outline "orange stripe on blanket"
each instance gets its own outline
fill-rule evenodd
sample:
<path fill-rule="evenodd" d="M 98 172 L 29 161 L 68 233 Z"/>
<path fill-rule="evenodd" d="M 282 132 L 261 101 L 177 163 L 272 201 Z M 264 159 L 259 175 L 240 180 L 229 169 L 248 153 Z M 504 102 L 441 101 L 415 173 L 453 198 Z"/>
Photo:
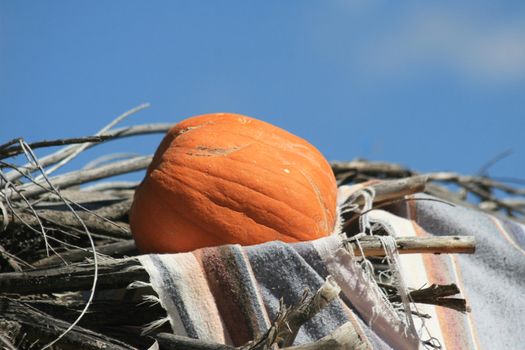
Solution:
<path fill-rule="evenodd" d="M 435 307 L 440 327 L 442 331 L 444 344 L 445 348 L 454 350 L 459 349 L 479 349 L 476 332 L 469 314 L 465 316 L 457 311 L 441 307 Z M 464 295 L 464 288 L 461 288 L 460 274 L 458 267 L 449 255 L 442 255 L 422 254 L 423 263 L 430 283 L 445 284 L 456 283 Z M 412 223 L 416 236 L 423 237 L 433 236 L 425 231 L 417 222 L 417 201 L 407 201 L 407 214 Z M 472 335 L 468 338 L 466 334 Z"/>
<path fill-rule="evenodd" d="M 456 256 L 452 255 L 451 258 L 454 268 L 457 285 L 461 292 L 464 298 L 468 301 L 468 296 L 467 296 L 463 281 L 462 273 L 457 260 Z M 477 330 L 474 323 L 473 319 L 470 313 L 466 313 L 466 317 L 470 331 L 471 329 L 472 340 L 476 349 L 481 349 L 480 343 Z"/>
<path fill-rule="evenodd" d="M 404 255 L 399 255 L 398 259 L 404 286 L 415 288 L 426 285 L 429 279 L 421 254 L 408 254 Z M 418 313 L 430 315 L 431 318 L 426 320 L 418 317 L 413 317 L 414 324 L 419 336 L 423 340 L 428 340 L 431 336 L 442 342 L 443 334 L 438 319 L 435 306 L 423 304 L 412 304 L 410 308 L 415 308 Z M 393 236 L 407 236 L 411 237 L 416 235 L 411 221 L 404 217 L 394 215 L 388 212 L 380 210 L 374 210 L 370 212 L 370 221 L 381 223 Z"/>

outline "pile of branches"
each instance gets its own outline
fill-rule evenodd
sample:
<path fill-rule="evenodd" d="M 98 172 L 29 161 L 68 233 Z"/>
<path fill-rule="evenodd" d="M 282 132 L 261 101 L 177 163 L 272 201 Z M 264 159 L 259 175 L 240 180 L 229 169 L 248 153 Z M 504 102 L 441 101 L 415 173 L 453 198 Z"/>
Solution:
<path fill-rule="evenodd" d="M 120 260 L 116 258 L 137 256 L 129 226 L 129 212 L 137 182 L 110 181 L 113 176 L 145 170 L 152 159 L 151 155 L 122 158 L 109 155 L 95 160 L 78 170 L 63 172 L 61 168 L 87 149 L 113 140 L 155 133 L 164 134 L 172 124 L 151 124 L 117 128 L 115 124 L 148 106 L 142 105 L 120 116 L 93 136 L 27 143 L 24 139 L 15 139 L 0 146 L 0 346 L 9 349 L 19 348 L 26 349 L 54 348 L 61 349 L 126 349 L 149 348 L 156 340 L 161 348 L 212 349 L 232 349 L 227 346 L 211 344 L 167 334 L 170 330 L 167 325 L 156 328 L 154 333 L 146 336 L 141 333 L 145 325 L 166 317 L 165 311 L 157 304 L 146 304 L 125 289 L 132 282 L 150 280 L 136 258 Z M 525 212 L 525 190 L 484 176 L 467 176 L 451 173 L 420 174 L 401 165 L 356 160 L 348 162 L 333 162 L 332 167 L 340 184 L 353 184 L 375 179 L 385 180 L 374 185 L 376 196 L 375 206 L 402 199 L 407 195 L 423 191 L 444 200 L 523 220 Z M 272 329 L 262 338 L 245 345 L 242 349 L 266 349 L 276 344 L 284 348 L 291 345 L 297 331 L 306 320 L 327 304 L 318 302 L 319 296 L 327 290 L 323 288 L 315 293 L 307 294 L 293 306 L 282 305 L 281 312 Z M 459 293 L 457 286 L 434 286 L 410 292 L 414 302 L 436 304 L 462 311 L 467 311 L 465 300 L 447 297 Z M 457 246 L 400 242 L 399 247 L 424 252 L 430 246 L 430 252 L 472 251 L 473 243 L 466 238 L 453 240 Z M 357 341 L 344 326 L 312 347 L 305 345 L 304 350 Z M 46 156 L 39 158 L 35 155 L 35 149 L 65 146 Z M 398 301 L 399 295 L 392 286 L 384 286 L 392 303 Z M 380 243 L 372 241 L 361 244 L 371 256 Z M 449 184 L 459 185 L 459 191 L 451 192 Z M 466 201 L 468 193 L 476 196 L 477 200 Z M 352 225 L 346 225 L 350 236 Z M 504 192 L 508 197 L 494 194 Z M 347 217 L 348 223 L 356 217 Z"/>

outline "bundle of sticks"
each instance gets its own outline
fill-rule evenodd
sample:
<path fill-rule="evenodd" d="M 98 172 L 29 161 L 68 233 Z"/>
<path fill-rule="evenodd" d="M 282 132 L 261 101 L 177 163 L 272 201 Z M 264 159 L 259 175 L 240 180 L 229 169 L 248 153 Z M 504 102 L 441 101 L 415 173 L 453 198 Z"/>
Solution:
<path fill-rule="evenodd" d="M 138 254 L 130 232 L 128 214 L 137 182 L 111 181 L 112 177 L 146 169 L 152 157 L 148 155 L 120 157 L 107 156 L 92 162 L 80 170 L 61 172 L 61 168 L 87 149 L 117 139 L 166 132 L 172 124 L 151 124 L 117 128 L 116 124 L 147 107 L 143 104 L 125 113 L 94 135 L 90 136 L 28 143 L 22 139 L 15 139 L 0 146 L 0 335 L 0 344 L 7 348 L 27 348 L 47 346 L 68 349 L 127 349 L 149 347 L 155 338 L 162 348 L 213 349 L 231 348 L 164 334 L 168 329 L 162 328 L 151 338 L 141 336 L 140 330 L 143 325 L 166 315 L 159 305 L 152 306 L 123 299 L 118 303 L 104 299 L 103 290 L 123 288 L 136 281 L 148 281 L 148 276 L 136 259 L 118 260 L 122 257 L 132 257 Z M 453 173 L 437 173 L 421 174 L 396 164 L 355 160 L 348 162 L 332 162 L 332 168 L 340 184 L 355 184 L 374 179 L 383 180 L 373 184 L 375 195 L 373 208 L 378 208 L 415 193 L 424 192 L 447 201 L 522 220 L 525 213 L 525 190 L 484 176 L 465 176 Z M 475 247 L 474 237 L 441 236 L 429 238 L 397 237 L 395 243 L 399 254 L 424 253 L 474 253 Z M 283 324 L 294 325 L 290 331 L 295 332 L 304 322 L 291 321 L 295 318 L 308 319 L 327 303 L 322 303 L 313 308 L 304 307 L 314 301 L 321 291 L 307 296 L 295 306 L 282 305 L 284 321 L 275 320 L 273 334 L 281 334 L 270 341 L 270 334 L 243 347 L 257 349 L 268 348 L 274 344 L 290 347 L 290 335 L 281 336 Z M 446 297 L 459 293 L 455 285 L 433 286 L 411 292 L 412 299 L 417 302 L 441 305 L 463 311 L 467 310 L 464 300 L 447 302 Z M 359 250 L 372 257 L 385 255 L 380 240 L 372 236 L 361 240 Z M 355 341 L 347 337 L 348 332 L 340 331 L 321 340 L 317 348 L 322 349 L 324 343 Z M 45 157 L 37 158 L 33 150 L 59 146 L 66 146 Z M 350 230 L 352 220 L 363 212 L 356 212 L 346 219 L 346 229 Z M 390 301 L 397 302 L 399 297 L 395 290 L 389 290 Z M 298 316 L 297 309 L 309 310 L 310 314 Z M 473 194 L 478 199 L 469 203 L 467 193 Z M 358 253 L 358 247 L 351 240 L 347 244 Z M 457 192 L 450 191 L 449 184 L 460 186 Z M 505 193 L 508 197 L 496 196 L 497 191 Z"/>

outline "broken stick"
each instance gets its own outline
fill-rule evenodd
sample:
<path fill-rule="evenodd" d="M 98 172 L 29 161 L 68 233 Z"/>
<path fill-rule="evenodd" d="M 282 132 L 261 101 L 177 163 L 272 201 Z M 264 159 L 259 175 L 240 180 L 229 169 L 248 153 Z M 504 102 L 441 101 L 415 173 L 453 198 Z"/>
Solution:
<path fill-rule="evenodd" d="M 465 253 L 470 254 L 475 252 L 475 236 L 433 236 L 431 237 L 395 237 L 396 248 L 399 254 L 407 254 L 430 253 L 436 254 L 447 253 Z M 366 236 L 359 239 L 359 244 L 364 252 L 365 256 L 385 256 L 385 250 L 379 236 Z M 355 255 L 361 254 L 357 241 L 353 239 L 345 241 L 350 244 L 353 249 Z"/>

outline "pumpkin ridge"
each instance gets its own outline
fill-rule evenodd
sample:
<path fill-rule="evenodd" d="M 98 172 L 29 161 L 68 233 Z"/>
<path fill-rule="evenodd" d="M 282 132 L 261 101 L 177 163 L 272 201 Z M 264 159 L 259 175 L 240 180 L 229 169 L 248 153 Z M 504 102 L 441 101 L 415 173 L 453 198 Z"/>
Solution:
<path fill-rule="evenodd" d="M 203 194 L 200 194 L 209 200 L 215 205 L 219 207 L 224 208 L 239 214 L 245 217 L 253 222 L 258 225 L 263 226 L 271 230 L 276 233 L 279 240 L 284 240 L 281 238 L 285 235 L 274 228 L 267 225 L 256 220 L 256 219 L 244 212 L 220 203 L 214 198 Z M 182 184 L 192 191 L 200 195 L 199 190 L 177 178 L 170 177 L 170 180 L 174 180 Z M 200 228 L 203 227 L 197 223 L 199 222 L 194 221 L 192 216 L 189 217 L 180 212 L 178 214 L 187 220 L 195 224 Z M 286 235 L 286 236 L 293 238 L 296 242 L 299 239 L 294 236 L 290 235 Z M 162 174 L 168 175 L 164 171 L 160 169 L 155 170 L 164 173 Z M 213 236 L 217 236 L 217 232 L 216 234 L 211 231 L 204 230 L 213 234 Z"/>
<path fill-rule="evenodd" d="M 265 171 L 270 174 L 277 176 L 279 176 L 282 174 L 279 172 L 273 171 L 269 169 L 263 167 L 259 167 L 260 169 L 260 171 Z M 243 164 L 254 164 L 248 161 L 245 161 L 241 159 L 231 158 L 227 158 L 235 162 L 237 162 Z M 299 185 L 304 189 L 310 189 L 310 187 L 305 184 L 301 182 L 295 182 Z M 294 166 L 296 165 L 292 164 L 290 165 L 294 165 Z"/>
<path fill-rule="evenodd" d="M 238 185 L 254 192 L 264 196 L 264 197 L 269 199 L 273 202 L 277 202 L 277 204 L 283 204 L 294 212 L 298 214 L 298 216 L 303 217 L 307 219 L 311 219 L 311 217 L 305 214 L 300 210 L 295 208 L 289 204 L 272 197 L 269 195 L 259 191 L 247 185 L 228 179 L 220 177 L 216 175 L 210 173 L 206 173 L 205 171 L 188 166 L 184 164 L 175 164 L 171 163 L 172 166 L 178 166 L 182 167 L 213 177 L 213 178 Z M 162 170 L 164 174 L 168 174 L 163 170 L 159 169 L 157 170 Z M 273 214 L 272 216 L 278 217 L 277 215 Z M 185 182 L 181 181 L 179 182 L 186 184 Z M 330 230 L 327 234 L 331 232 Z M 323 213 L 325 215 L 324 210 Z"/>
<path fill-rule="evenodd" d="M 313 169 L 312 170 L 316 172 L 321 173 L 326 180 L 328 184 L 333 177 L 333 173 L 328 174 L 327 172 L 323 171 L 321 166 L 319 166 L 319 163 L 310 158 L 310 163 Z M 239 150 L 254 144 L 251 143 L 247 145 L 240 146 Z M 169 163 L 173 163 L 173 159 L 164 159 L 164 161 Z M 182 147 L 178 145 L 174 147 L 181 149 L 190 148 L 186 146 Z M 229 157 L 225 157 L 225 159 L 229 159 L 233 161 L 238 161 L 240 160 Z M 311 189 L 311 187 L 301 183 L 302 187 L 303 185 L 305 189 Z M 280 156 L 279 158 L 285 161 L 288 159 L 286 157 Z M 279 173 L 268 171 L 268 173 L 273 174 L 278 176 Z M 283 149 L 285 152 L 294 153 L 288 149 Z M 291 165 L 297 166 L 296 162 L 291 163 Z M 267 144 L 263 144 L 271 148 L 273 147 Z M 249 162 L 241 162 L 247 164 L 252 164 Z M 307 159 L 304 156 L 303 159 Z M 265 169 L 260 167 L 259 169 Z"/>
<path fill-rule="evenodd" d="M 182 211 L 178 210 L 178 206 L 173 205 L 163 197 L 159 197 L 166 205 L 170 207 L 170 210 L 172 210 L 186 220 L 195 225 L 201 230 L 208 233 L 213 236 L 220 238 L 220 236 L 217 231 L 213 231 L 209 229 L 207 225 L 201 224 L 201 221 L 195 220 L 193 215 L 187 215 Z M 177 181 L 193 191 L 198 192 L 196 189 L 180 181 Z M 159 169 L 155 169 L 154 172 L 160 172 L 166 175 L 166 173 Z M 174 180 L 176 181 L 178 180 L 170 177 L 170 180 Z M 159 182 L 157 178 L 157 182 Z M 221 205 L 216 204 L 219 206 Z M 161 185 L 163 184 L 158 184 Z"/>
<path fill-rule="evenodd" d="M 264 142 L 269 138 L 265 137 L 257 138 L 245 133 L 238 133 L 228 130 L 228 134 L 233 136 L 242 137 L 249 139 L 258 143 L 266 146 L 270 148 L 277 148 L 282 151 L 292 154 L 306 160 L 310 163 L 314 165 L 319 170 L 323 173 L 333 177 L 333 173 L 329 173 L 323 170 L 322 167 L 316 165 L 322 160 L 326 161 L 323 157 L 321 153 L 312 145 L 305 140 L 295 135 L 288 133 L 290 137 L 292 137 L 295 139 L 292 144 L 296 147 L 309 152 L 294 152 L 293 147 L 286 147 L 282 146 L 291 142 L 285 138 L 281 136 L 276 134 L 272 134 L 272 136 L 278 139 L 275 144 Z M 312 157 L 306 156 L 310 152 L 315 152 L 319 159 Z M 269 132 L 262 132 L 262 134 L 266 134 Z M 283 128 L 280 130 L 286 132 Z M 233 122 L 229 124 L 237 124 Z M 306 144 L 302 144 L 301 141 L 305 143 Z M 221 123 L 223 125 L 227 123 Z"/>
<path fill-rule="evenodd" d="M 248 139 L 252 141 L 249 145 L 257 143 L 265 146 L 271 149 L 276 148 L 282 152 L 285 152 L 290 155 L 299 157 L 309 163 L 312 168 L 312 170 L 322 175 L 322 177 L 329 178 L 333 178 L 333 173 L 331 170 L 327 171 L 324 168 L 332 169 L 329 166 L 327 167 L 320 166 L 320 162 L 326 161 L 320 152 L 315 147 L 299 137 L 290 133 L 287 134 L 295 139 L 291 144 L 308 152 L 300 152 L 294 151 L 294 148 L 289 146 L 287 147 L 282 146 L 291 142 L 280 135 L 273 134 L 271 135 L 279 139 L 275 145 L 264 141 L 268 138 L 263 137 L 257 138 L 245 133 L 238 133 L 228 130 L 226 134 Z M 316 153 L 319 158 L 308 156 L 310 152 Z M 194 148 L 192 147 L 182 147 L 178 145 L 174 146 L 178 148 Z M 219 125 L 223 125 L 227 122 L 222 122 L 221 124 L 211 123 L 209 124 Z M 238 124 L 235 122 L 228 122 L 228 124 Z M 263 130 L 262 134 L 267 134 Z M 284 129 L 280 130 L 287 133 Z M 302 145 L 301 141 L 306 143 Z M 286 159 L 286 157 L 282 157 L 281 158 Z M 244 145 L 239 147 L 244 147 Z"/>
<path fill-rule="evenodd" d="M 170 201 L 163 196 L 156 196 L 157 201 L 159 201 L 164 205 L 170 207 L 170 211 L 177 214 L 186 221 L 198 227 L 200 231 L 208 234 L 212 236 L 221 240 L 221 236 L 216 232 L 211 230 L 207 225 L 203 225 L 198 221 L 194 221 L 193 216 L 187 217 L 189 216 L 184 215 L 184 212 L 179 210 L 177 206 L 171 205 Z M 157 181 L 152 181 L 154 183 L 149 185 L 154 187 L 148 189 L 151 191 L 156 191 L 160 190 L 163 186 L 162 182 Z M 182 233 L 175 229 L 170 233 L 176 235 Z M 160 171 L 154 168 L 153 173 Z"/>
<path fill-rule="evenodd" d="M 263 167 L 257 166 L 259 169 L 259 171 L 268 173 L 269 174 L 277 176 L 283 175 L 279 172 L 273 171 L 267 168 Z M 252 162 L 243 160 L 238 158 L 226 157 L 225 158 L 227 159 L 238 163 L 252 165 L 256 165 Z M 312 188 L 311 187 L 304 183 L 300 182 L 295 182 L 299 185 L 304 189 L 308 190 Z M 166 162 L 170 164 L 174 164 L 174 160 L 165 160 Z M 183 147 L 177 146 L 177 148 L 183 149 L 188 148 L 192 148 L 190 147 Z M 289 164 L 295 167 L 297 166 L 294 164 Z M 232 152 L 228 155 L 235 153 L 236 152 Z M 190 155 L 187 153 L 185 153 L 185 155 Z M 242 149 L 240 147 L 239 151 Z"/>
<path fill-rule="evenodd" d="M 297 164 L 293 163 L 284 166 L 293 166 L 294 170 L 297 170 L 302 173 L 303 177 L 305 177 L 308 183 L 308 185 L 304 183 L 297 181 L 295 182 L 303 188 L 309 190 L 313 188 L 323 208 L 326 210 L 327 206 L 322 199 L 321 192 L 319 188 L 311 178 L 312 177 L 306 177 L 305 174 Z M 279 172 L 275 172 L 263 167 L 259 167 L 259 171 L 265 171 L 276 176 L 283 175 Z M 254 165 L 251 162 L 242 160 L 237 158 L 227 157 L 229 160 L 245 164 L 249 164 Z M 316 187 L 314 188 L 312 187 L 312 183 Z M 286 161 L 285 157 L 280 157 L 282 158 Z"/>
<path fill-rule="evenodd" d="M 321 194 L 319 188 L 311 178 L 311 177 L 306 174 L 300 169 L 299 170 L 299 171 L 307 180 L 310 183 L 311 187 L 316 195 L 318 202 L 323 209 L 322 211 L 323 215 L 323 218 L 324 228 L 327 232 L 328 230 L 328 225 L 326 211 L 327 209 L 325 204 L 321 197 Z"/>
<path fill-rule="evenodd" d="M 271 227 L 266 224 L 256 220 L 256 219 L 249 215 L 244 212 L 235 209 L 226 205 L 219 203 L 216 198 L 210 197 L 206 195 L 202 195 L 204 196 L 215 204 L 221 207 L 229 208 L 233 211 L 238 212 L 250 219 L 257 224 L 268 228 L 277 232 L 280 236 L 285 234 Z M 193 190 L 198 192 L 199 190 L 180 179 L 170 178 L 177 181 L 187 187 Z M 278 216 L 270 211 L 265 210 L 265 214 L 266 213 L 279 221 L 282 221 Z M 226 182 L 235 184 L 248 189 L 253 190 L 236 182 L 222 179 Z M 260 193 L 262 195 L 272 200 L 277 201 L 271 197 Z M 230 197 L 224 196 L 235 202 L 240 203 Z M 310 217 L 299 212 L 300 214 L 308 219 Z M 290 209 L 294 210 L 294 208 L 284 203 Z M 293 235 L 286 234 L 287 236 L 294 237 Z M 155 170 L 160 171 L 160 168 Z M 195 169 L 190 168 L 191 171 Z M 254 191 L 258 194 L 260 192 Z M 222 178 L 217 178 L 220 180 Z M 281 226 L 286 226 L 285 224 Z M 294 211 L 298 212 L 297 210 Z"/>
<path fill-rule="evenodd" d="M 238 126 L 239 122 L 238 118 L 247 118 L 251 121 L 254 121 L 268 127 L 274 128 L 278 130 L 280 134 L 270 133 L 272 137 L 278 139 L 275 145 L 265 142 L 269 137 L 260 137 L 269 134 L 269 132 L 265 130 L 258 133 L 259 137 L 254 137 L 246 133 L 237 133 L 231 130 L 226 131 L 229 135 L 246 137 L 268 147 L 272 148 L 277 147 L 281 150 L 299 157 L 308 161 L 315 166 L 316 169 L 326 176 L 330 178 L 334 176 L 330 167 L 327 167 L 329 171 L 324 170 L 325 167 L 318 166 L 318 163 L 324 161 L 328 164 L 322 153 L 306 140 L 279 127 L 264 121 L 258 120 L 256 118 L 248 117 L 239 114 L 231 113 L 224 113 L 234 119 L 224 119 L 217 122 L 209 120 L 195 126 L 190 126 L 185 128 L 198 129 L 203 126 L 210 125 L 216 125 L 220 126 L 227 125 L 233 125 Z M 306 152 L 295 152 L 292 146 L 285 147 L 282 145 L 288 145 L 291 141 L 285 137 L 293 137 L 292 145 Z M 309 157 L 310 152 L 314 153 L 318 157 Z"/>
<path fill-rule="evenodd" d="M 319 160 L 312 157 L 307 156 L 304 152 L 294 152 L 291 147 L 286 147 L 282 146 L 283 144 L 290 143 L 290 141 L 278 135 L 272 134 L 279 139 L 280 142 L 276 144 L 271 144 L 263 141 L 267 138 L 256 138 L 252 136 L 239 133 L 235 133 L 229 130 L 228 134 L 235 136 L 240 136 L 248 138 L 255 141 L 260 144 L 264 145 L 270 148 L 278 148 L 279 150 L 287 152 L 306 160 L 315 165 L 318 165 Z M 304 150 L 311 152 L 315 150 L 314 146 L 309 144 L 310 148 L 307 146 L 293 140 L 293 144 Z M 327 173 L 320 166 L 315 166 L 323 173 Z M 323 159 L 322 154 L 318 153 L 320 159 Z M 290 135 L 301 140 L 299 137 L 292 134 Z M 329 174 L 329 175 L 333 176 L 333 173 Z M 306 143 L 308 141 L 302 140 Z"/>

